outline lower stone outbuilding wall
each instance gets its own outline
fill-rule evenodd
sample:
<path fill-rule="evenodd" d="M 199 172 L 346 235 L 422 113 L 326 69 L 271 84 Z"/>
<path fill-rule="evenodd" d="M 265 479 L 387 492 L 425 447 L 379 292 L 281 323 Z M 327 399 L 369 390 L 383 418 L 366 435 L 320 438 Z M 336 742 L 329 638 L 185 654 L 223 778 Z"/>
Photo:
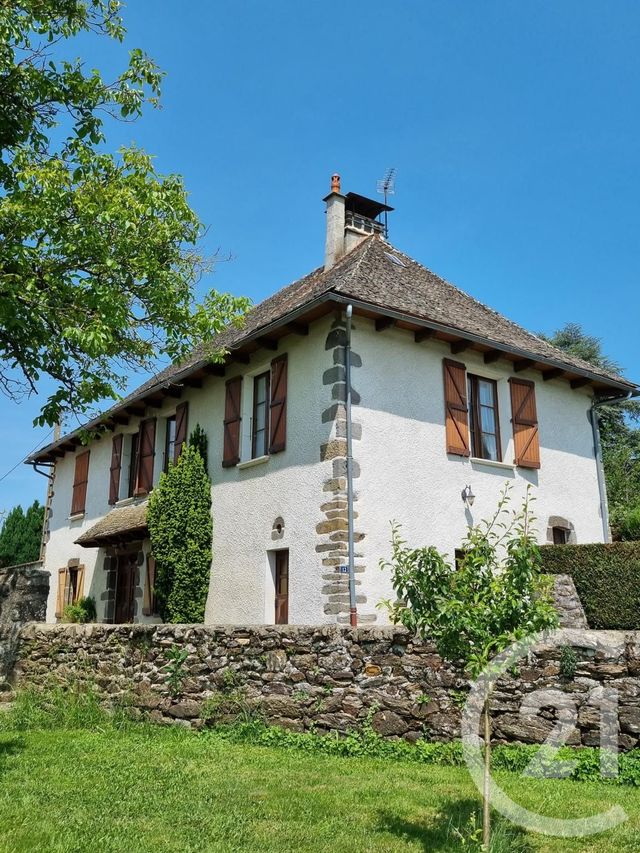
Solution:
<path fill-rule="evenodd" d="M 369 722 L 383 737 L 445 740 L 459 736 L 461 709 L 469 686 L 456 670 L 444 664 L 431 644 L 418 640 L 400 627 L 365 627 L 356 629 L 340 626 L 300 627 L 295 626 L 235 627 L 153 625 L 120 626 L 98 625 L 53 625 L 33 623 L 21 628 L 17 661 L 10 675 L 14 688 L 85 679 L 95 684 L 106 702 L 124 701 L 137 717 L 145 716 L 159 723 L 177 722 L 195 727 L 256 712 L 267 722 L 298 731 L 306 730 L 347 732 Z M 571 744 L 598 745 L 602 688 L 616 688 L 619 706 L 619 742 L 624 750 L 637 746 L 640 735 L 640 633 L 566 630 L 560 643 L 540 647 L 498 683 L 491 704 L 496 741 L 541 742 L 570 710 L 577 720 L 566 741 Z M 173 647 L 185 648 L 189 656 L 174 672 L 174 691 L 171 687 L 170 653 Z M 530 700 L 535 691 L 539 701 L 533 710 Z"/>

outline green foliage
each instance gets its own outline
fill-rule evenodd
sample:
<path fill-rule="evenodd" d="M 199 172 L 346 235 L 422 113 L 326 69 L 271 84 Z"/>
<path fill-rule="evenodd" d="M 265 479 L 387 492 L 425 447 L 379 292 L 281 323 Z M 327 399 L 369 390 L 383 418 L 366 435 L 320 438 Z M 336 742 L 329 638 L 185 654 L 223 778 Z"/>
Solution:
<path fill-rule="evenodd" d="M 54 424 L 67 413 L 80 414 L 105 397 L 115 397 L 124 390 L 129 369 L 150 368 L 159 356 L 177 360 L 204 341 L 205 353 L 212 337 L 230 320 L 237 320 L 247 307 L 248 301 L 212 291 L 198 304 L 195 289 L 200 277 L 210 266 L 196 249 L 203 226 L 189 204 L 181 177 L 158 174 L 149 155 L 134 147 L 121 148 L 116 155 L 106 150 L 106 122 L 138 119 L 145 105 L 158 106 L 162 72 L 141 49 L 130 50 L 128 67 L 106 82 L 98 69 L 76 57 L 77 37 L 89 34 L 121 43 L 125 34 L 119 0 L 24 0 L 0 5 L 0 326 L 0 386 L 13 400 L 36 390 L 42 378 L 48 375 L 56 386 L 35 422 Z"/>
<path fill-rule="evenodd" d="M 36 500 L 25 513 L 20 505 L 12 509 L 7 515 L 0 531 L 0 567 L 18 565 L 37 561 L 40 557 L 40 549 L 44 517 L 44 507 Z"/>
<path fill-rule="evenodd" d="M 543 571 L 550 574 L 568 574 L 572 576 L 578 594 L 583 605 L 589 626 L 595 629 L 626 630 L 640 628 L 640 542 L 618 542 L 609 544 L 547 545 L 541 549 Z"/>
<path fill-rule="evenodd" d="M 625 508 L 618 508 L 611 516 L 611 521 L 614 540 L 621 541 L 640 541 L 640 505 Z"/>
<path fill-rule="evenodd" d="M 457 566 L 449 562 L 433 547 L 410 549 L 402 539 L 397 524 L 392 527 L 392 561 L 381 561 L 381 568 L 391 570 L 391 579 L 399 601 L 387 604 L 392 620 L 432 640 L 444 659 L 464 666 L 474 677 L 483 670 L 491 658 L 517 640 L 557 624 L 557 616 L 550 599 L 548 585 L 540 576 L 540 551 L 533 536 L 528 494 L 520 513 L 508 511 L 509 489 L 505 487 L 493 518 L 469 529 L 463 548 L 464 556 Z"/>
<path fill-rule="evenodd" d="M 159 483 L 150 496 L 147 517 L 152 549 L 156 562 L 156 600 L 160 614 L 165 621 L 176 623 L 203 623 L 210 578 L 212 552 L 211 487 L 200 453 L 188 444 L 183 450 L 176 465 L 170 465 L 168 472 L 161 475 Z"/>
<path fill-rule="evenodd" d="M 575 650 L 570 646 L 563 646 L 560 653 L 560 673 L 563 678 L 570 680 L 574 678 L 576 672 L 578 660 Z"/>
<path fill-rule="evenodd" d="M 208 439 L 206 433 L 200 424 L 196 424 L 189 437 L 188 444 L 193 448 L 198 451 L 203 461 L 205 471 L 208 475 Z"/>
<path fill-rule="evenodd" d="M 92 597 L 83 597 L 74 604 L 67 605 L 64 610 L 63 615 L 63 621 L 71 623 L 80 623 L 82 624 L 96 621 L 97 616 L 95 599 Z"/>
<path fill-rule="evenodd" d="M 166 654 L 168 662 L 164 668 L 167 673 L 167 682 L 171 695 L 175 698 L 179 697 L 182 691 L 183 684 L 189 672 L 184 665 L 189 653 L 186 648 L 173 644 Z"/>

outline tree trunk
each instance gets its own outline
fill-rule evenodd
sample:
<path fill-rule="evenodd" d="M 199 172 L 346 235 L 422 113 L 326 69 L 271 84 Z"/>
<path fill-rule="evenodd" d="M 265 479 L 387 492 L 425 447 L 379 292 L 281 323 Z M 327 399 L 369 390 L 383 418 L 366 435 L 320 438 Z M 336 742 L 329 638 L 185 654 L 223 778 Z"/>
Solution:
<path fill-rule="evenodd" d="M 486 851 L 489 851 L 490 839 L 490 777 L 491 755 L 491 728 L 490 717 L 489 700 L 488 696 L 485 703 L 484 716 L 484 740 L 485 746 L 484 759 L 483 800 L 483 846 Z"/>

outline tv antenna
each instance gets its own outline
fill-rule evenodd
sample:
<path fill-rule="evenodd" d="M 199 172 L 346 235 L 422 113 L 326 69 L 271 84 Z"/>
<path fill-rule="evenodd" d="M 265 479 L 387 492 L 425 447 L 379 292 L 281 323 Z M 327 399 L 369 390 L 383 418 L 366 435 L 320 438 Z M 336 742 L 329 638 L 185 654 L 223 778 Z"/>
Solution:
<path fill-rule="evenodd" d="M 388 205 L 388 197 L 395 194 L 395 178 L 397 171 L 394 167 L 388 169 L 384 177 L 377 181 L 377 192 L 383 195 L 385 207 Z M 384 210 L 384 233 L 385 239 L 388 238 L 388 211 Z"/>

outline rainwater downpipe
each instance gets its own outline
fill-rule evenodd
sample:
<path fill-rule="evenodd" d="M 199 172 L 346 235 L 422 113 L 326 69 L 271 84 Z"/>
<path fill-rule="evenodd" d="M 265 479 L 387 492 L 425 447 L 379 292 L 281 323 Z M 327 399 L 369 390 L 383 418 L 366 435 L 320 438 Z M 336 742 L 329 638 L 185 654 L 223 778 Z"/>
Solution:
<path fill-rule="evenodd" d="M 608 500 L 605 481 L 601 442 L 597 409 L 601 405 L 611 405 L 627 401 L 635 394 L 630 390 L 628 393 L 620 397 L 611 399 L 593 400 L 591 407 L 591 422 L 593 434 L 595 458 L 599 491 L 604 542 L 607 543 L 611 542 L 611 537 L 608 506 Z"/>
<path fill-rule="evenodd" d="M 353 499 L 353 465 L 352 442 L 352 398 L 351 375 L 351 329 L 353 306 L 349 303 L 346 308 L 345 372 L 346 396 L 345 406 L 346 412 L 346 469 L 347 491 L 348 533 L 348 568 L 350 615 L 350 623 L 351 627 L 357 627 L 357 611 L 355 585 L 354 558 L 354 522 Z"/>

